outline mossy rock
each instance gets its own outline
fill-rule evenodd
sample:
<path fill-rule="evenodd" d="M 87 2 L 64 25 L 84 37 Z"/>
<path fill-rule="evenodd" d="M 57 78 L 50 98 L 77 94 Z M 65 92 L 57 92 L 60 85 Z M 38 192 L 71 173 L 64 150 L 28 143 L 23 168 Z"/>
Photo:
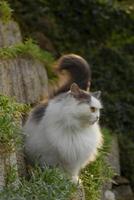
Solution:
<path fill-rule="evenodd" d="M 34 103 L 38 101 L 42 98 L 45 93 L 46 96 L 48 89 L 48 81 L 47 74 L 45 69 L 44 64 L 43 64 L 35 59 L 25 55 L 26 56 L 19 56 L 15 58 L 7 59 L 2 59 L 0 62 L 0 83 L 1 81 L 0 88 L 0 93 L 4 95 L 14 97 L 18 101 L 16 102 L 27 103 Z"/>
<path fill-rule="evenodd" d="M 84 188 L 81 182 L 77 187 L 77 190 L 75 194 L 71 200 L 85 200 L 85 193 Z"/>
<path fill-rule="evenodd" d="M 13 45 L 22 41 L 22 38 L 18 24 L 14 21 L 13 20 L 6 22 L 6 23 L 1 20 L 0 21 L 0 47 L 7 47 Z"/>
<path fill-rule="evenodd" d="M 17 161 L 16 152 L 14 151 L 5 151 L 7 150 L 3 147 L 4 148 L 0 148 L 0 191 L 2 191 L 5 186 L 6 186 L 8 177 L 8 171 L 12 168 L 15 172 L 16 179 L 14 183 L 17 187 L 18 172 L 17 165 Z"/>

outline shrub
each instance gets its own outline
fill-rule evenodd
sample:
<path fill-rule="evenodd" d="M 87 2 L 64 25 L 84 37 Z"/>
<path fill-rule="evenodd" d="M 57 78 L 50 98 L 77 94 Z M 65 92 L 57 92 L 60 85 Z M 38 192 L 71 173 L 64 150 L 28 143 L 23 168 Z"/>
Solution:
<path fill-rule="evenodd" d="M 11 19 L 12 11 L 12 10 L 9 5 L 6 1 L 2 0 L 0 3 L 0 17 L 2 20 L 2 21 L 6 23 L 7 22 Z"/>

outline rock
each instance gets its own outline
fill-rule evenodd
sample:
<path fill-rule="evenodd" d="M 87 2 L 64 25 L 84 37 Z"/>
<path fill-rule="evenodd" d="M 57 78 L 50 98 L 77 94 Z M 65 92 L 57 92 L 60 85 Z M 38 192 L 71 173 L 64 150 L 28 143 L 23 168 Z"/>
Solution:
<path fill-rule="evenodd" d="M 114 179 L 114 183 L 115 187 L 117 185 L 124 185 L 122 184 L 128 185 L 130 183 L 128 179 L 124 177 L 120 176 L 115 176 Z"/>
<path fill-rule="evenodd" d="M 0 152 L 0 192 L 2 190 L 5 185 L 5 177 L 4 164 L 4 160 L 2 155 L 1 154 Z"/>
<path fill-rule="evenodd" d="M 111 147 L 110 148 L 108 156 L 107 155 L 106 160 L 108 163 L 112 168 L 115 173 L 116 174 L 120 175 L 120 163 L 119 152 L 118 139 L 117 135 L 112 135 Z M 110 181 L 105 183 L 102 187 L 102 195 L 101 200 L 107 200 L 106 195 L 105 197 L 105 192 L 108 191 L 110 191 L 112 188 L 112 180 Z"/>
<path fill-rule="evenodd" d="M 13 21 L 9 21 L 5 23 L 0 20 L 0 48 L 7 47 L 8 47 L 17 43 L 20 43 L 22 40 L 22 38 L 18 24 L 15 21 L 11 20 Z"/>
<path fill-rule="evenodd" d="M 114 195 L 115 193 L 116 200 L 134 200 L 134 196 L 131 188 L 130 185 L 121 185 L 113 189 Z"/>
<path fill-rule="evenodd" d="M 11 170 L 13 174 L 14 172 L 13 177 L 15 177 L 14 181 L 13 179 L 12 182 L 13 186 L 16 187 L 18 186 L 19 177 L 18 175 L 17 160 L 16 153 L 13 149 L 13 151 L 7 151 L 6 148 L 2 147 L 0 147 L 0 191 L 2 190 L 7 183 L 7 181 L 9 177 L 10 170 Z"/>
<path fill-rule="evenodd" d="M 106 190 L 105 193 L 105 199 L 108 200 L 117 200 L 115 198 L 115 194 L 111 191 L 110 190 Z"/>
<path fill-rule="evenodd" d="M 34 103 L 41 100 L 40 99 L 48 92 L 48 80 L 46 71 L 44 66 L 45 65 L 40 62 L 27 56 L 20 57 L 4 60 L 5 59 L 0 60 L 0 93 L 4 95 L 10 96 L 15 98 L 17 102 L 26 103 Z"/>
<path fill-rule="evenodd" d="M 118 139 L 117 135 L 112 135 L 112 137 L 111 148 L 109 152 L 110 152 L 108 156 L 107 157 L 107 161 L 110 165 L 114 171 L 116 173 L 114 174 L 120 175 L 120 163 L 119 148 Z"/>
<path fill-rule="evenodd" d="M 84 188 L 81 182 L 80 182 L 77 188 L 77 191 L 73 198 L 70 200 L 85 200 L 85 193 Z"/>

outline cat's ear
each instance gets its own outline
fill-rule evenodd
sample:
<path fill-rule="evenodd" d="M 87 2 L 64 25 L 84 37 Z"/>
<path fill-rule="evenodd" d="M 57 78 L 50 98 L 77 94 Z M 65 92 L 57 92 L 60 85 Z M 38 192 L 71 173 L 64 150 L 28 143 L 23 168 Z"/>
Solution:
<path fill-rule="evenodd" d="M 100 99 L 101 95 L 101 91 L 95 91 L 97 92 L 93 92 L 92 95 L 93 96 L 98 99 Z"/>
<path fill-rule="evenodd" d="M 80 93 L 80 89 L 78 85 L 75 83 L 73 83 L 70 88 L 71 93 L 77 95 Z"/>

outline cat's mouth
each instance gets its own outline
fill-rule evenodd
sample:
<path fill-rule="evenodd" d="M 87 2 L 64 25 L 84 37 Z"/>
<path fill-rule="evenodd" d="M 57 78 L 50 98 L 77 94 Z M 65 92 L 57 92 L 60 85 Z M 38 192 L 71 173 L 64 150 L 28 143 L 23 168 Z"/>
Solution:
<path fill-rule="evenodd" d="M 94 121 L 89 120 L 89 124 L 91 125 L 95 124 L 98 120 L 99 119 L 95 119 Z"/>

